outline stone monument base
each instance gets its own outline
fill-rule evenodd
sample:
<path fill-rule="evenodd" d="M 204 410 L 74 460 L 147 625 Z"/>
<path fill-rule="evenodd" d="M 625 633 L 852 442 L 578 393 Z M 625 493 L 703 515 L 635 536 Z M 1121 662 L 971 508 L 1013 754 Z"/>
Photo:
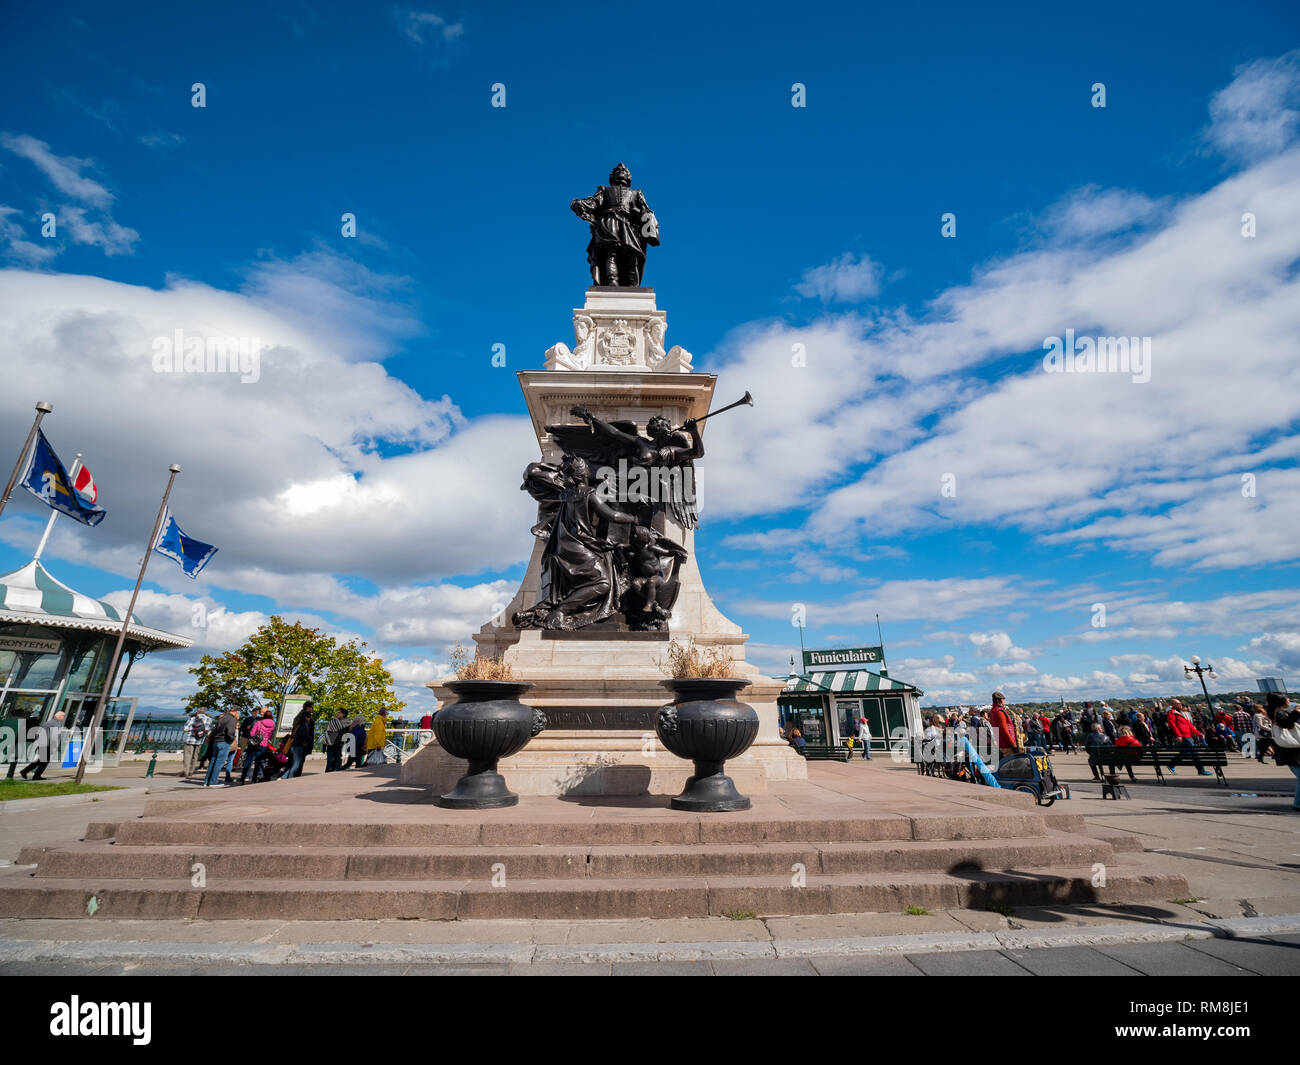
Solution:
<path fill-rule="evenodd" d="M 591 795 L 624 796 L 679 794 L 693 771 L 693 764 L 666 751 L 653 730 L 659 708 L 671 700 L 661 683 L 664 674 L 642 654 L 639 662 L 610 662 L 607 649 L 605 665 L 590 664 L 577 676 L 541 669 L 516 674 L 535 685 L 520 700 L 547 713 L 549 726 L 518 754 L 501 760 L 498 766 L 510 790 L 520 795 Z M 725 765 L 741 794 L 766 794 L 770 780 L 806 780 L 807 764 L 779 735 L 777 701 L 783 682 L 759 675 L 753 667 L 738 662 L 738 675 L 756 674 L 737 698 L 753 706 L 760 719 L 759 735 L 748 751 Z M 402 763 L 402 785 L 430 788 L 436 795 L 450 790 L 467 769 L 467 763 L 450 755 L 434 741 Z M 564 634 L 564 659 L 582 658 L 584 640 L 574 640 L 575 634 Z M 456 699 L 455 694 L 440 685 L 434 688 L 441 706 Z M 535 631 L 522 634 L 528 643 L 542 643 L 544 634 Z"/>

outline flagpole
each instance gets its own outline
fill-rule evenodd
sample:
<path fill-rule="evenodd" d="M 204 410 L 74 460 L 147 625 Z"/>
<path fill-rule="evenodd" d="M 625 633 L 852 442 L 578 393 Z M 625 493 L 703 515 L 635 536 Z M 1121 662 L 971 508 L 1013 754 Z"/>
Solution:
<path fill-rule="evenodd" d="M 53 411 L 53 407 L 51 403 L 39 400 L 34 409 L 38 412 L 4 490 L 3 496 L 0 496 L 0 514 L 2 514 L 10 498 L 21 471 L 24 460 L 31 448 L 45 415 Z"/>
<path fill-rule="evenodd" d="M 79 785 L 84 777 L 88 751 L 101 723 L 106 703 L 117 675 L 120 658 L 127 633 L 150 558 L 153 552 L 175 478 L 182 468 L 173 463 L 169 468 L 170 476 L 144 555 L 138 577 L 116 641 L 104 687 L 98 700 L 89 730 L 84 737 L 75 780 Z"/>
<path fill-rule="evenodd" d="M 51 508 L 51 513 L 46 528 L 33 557 L 33 561 L 39 561 L 60 511 Z M 68 472 L 69 481 L 75 492 L 75 483 L 78 471 L 81 467 L 82 453 L 77 453 L 71 468 Z"/>

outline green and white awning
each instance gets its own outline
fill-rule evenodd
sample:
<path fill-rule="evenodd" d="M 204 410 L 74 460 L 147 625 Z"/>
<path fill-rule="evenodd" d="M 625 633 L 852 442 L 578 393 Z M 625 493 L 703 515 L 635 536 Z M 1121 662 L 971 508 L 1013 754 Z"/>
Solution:
<path fill-rule="evenodd" d="M 783 689 L 783 694 L 800 693 L 851 693 L 896 691 L 900 692 L 917 691 L 913 686 L 892 678 L 865 670 L 836 671 L 818 672 L 800 675 Z"/>
<path fill-rule="evenodd" d="M 51 577 L 39 561 L 33 560 L 21 569 L 0 577 L 0 623 L 21 624 L 108 633 L 115 633 L 121 629 L 124 613 L 107 603 L 84 596 Z M 128 637 L 151 649 L 191 647 L 193 640 L 145 626 L 136 614 L 127 630 Z"/>

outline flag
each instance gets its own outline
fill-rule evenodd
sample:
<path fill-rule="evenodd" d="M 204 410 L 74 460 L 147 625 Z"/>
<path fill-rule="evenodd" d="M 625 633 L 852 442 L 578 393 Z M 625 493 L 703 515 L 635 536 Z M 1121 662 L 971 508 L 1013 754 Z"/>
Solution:
<path fill-rule="evenodd" d="M 87 467 L 83 464 L 79 469 L 75 477 L 74 487 L 80 495 L 92 503 L 97 502 L 97 487 L 91 474 Z"/>
<path fill-rule="evenodd" d="M 53 509 L 89 526 L 96 526 L 106 515 L 106 511 L 94 501 L 94 497 L 86 498 L 74 488 L 65 468 L 51 448 L 42 431 L 38 430 L 28 467 L 21 483 L 26 488 Z M 90 483 L 93 492 L 93 479 Z"/>
<path fill-rule="evenodd" d="M 164 519 L 154 546 L 155 551 L 176 561 L 190 579 L 195 579 L 218 549 L 214 546 L 191 538 L 182 531 L 168 508 L 164 513 Z"/>

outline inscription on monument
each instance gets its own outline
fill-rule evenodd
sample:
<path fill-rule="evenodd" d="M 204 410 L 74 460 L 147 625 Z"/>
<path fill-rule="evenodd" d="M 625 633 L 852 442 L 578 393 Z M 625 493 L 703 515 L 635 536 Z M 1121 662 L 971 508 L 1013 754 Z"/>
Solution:
<path fill-rule="evenodd" d="M 655 719 L 659 708 L 601 708 L 579 707 L 547 707 L 545 711 L 549 730 L 620 730 L 653 732 Z"/>

